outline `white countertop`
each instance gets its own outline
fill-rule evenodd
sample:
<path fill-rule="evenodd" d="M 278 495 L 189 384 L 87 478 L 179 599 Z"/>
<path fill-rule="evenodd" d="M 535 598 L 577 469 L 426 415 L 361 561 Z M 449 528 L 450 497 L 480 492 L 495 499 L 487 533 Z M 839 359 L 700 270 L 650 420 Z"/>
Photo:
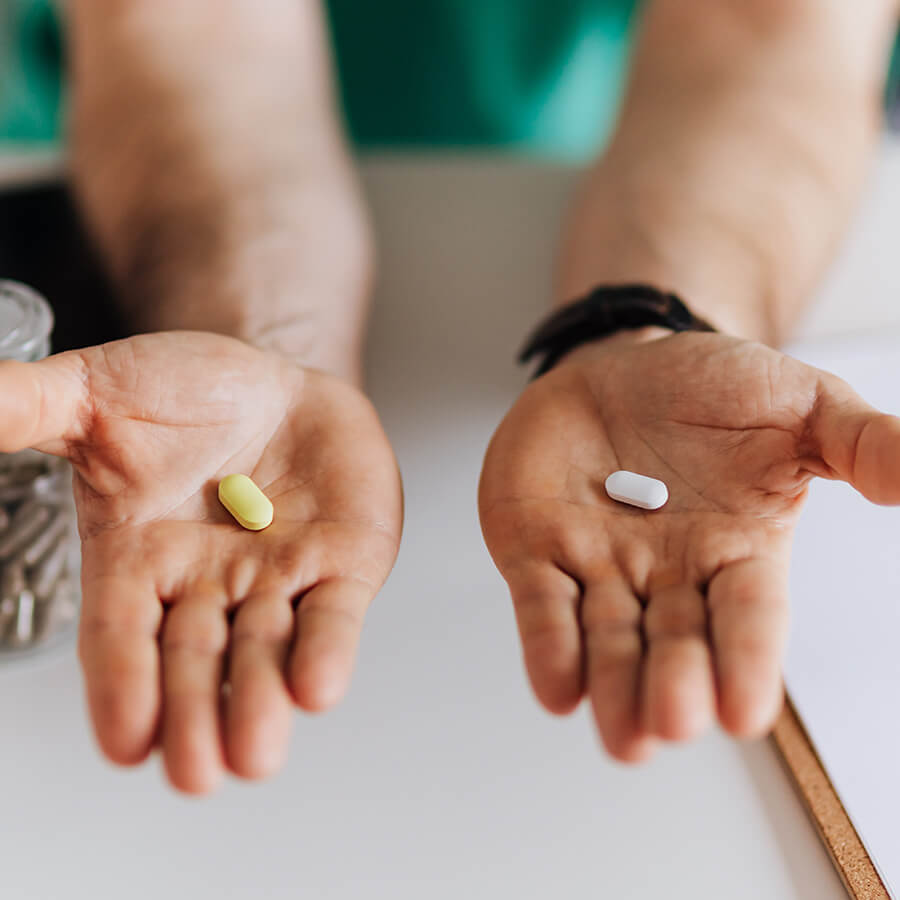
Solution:
<path fill-rule="evenodd" d="M 34 185 L 58 180 L 65 167 L 64 155 L 60 149 L 51 144 L 31 146 L 17 144 L 0 143 L 0 190 L 21 186 Z"/>
<path fill-rule="evenodd" d="M 371 386 L 405 473 L 407 527 L 397 568 L 369 616 L 352 693 L 340 709 L 323 717 L 299 717 L 287 770 L 264 786 L 230 783 L 212 799 L 187 800 L 164 786 L 157 762 L 134 771 L 115 770 L 101 760 L 90 737 L 73 653 L 33 670 L 0 670 L 0 895 L 11 900 L 197 898 L 538 898 L 562 896 L 838 900 L 846 895 L 769 743 L 739 745 L 714 733 L 695 745 L 668 751 L 646 767 L 627 770 L 601 755 L 584 709 L 568 720 L 551 719 L 533 703 L 523 675 L 509 600 L 481 542 L 475 507 L 476 480 L 485 443 L 525 377 L 511 362 L 518 343 L 546 305 L 555 236 L 573 175 L 563 168 L 473 157 L 453 160 L 383 159 L 365 164 L 365 176 L 381 238 L 383 275 L 374 319 L 370 359 Z M 812 336 L 900 321 L 895 253 L 886 211 L 900 208 L 900 148 L 889 148 L 879 178 L 875 198 L 804 332 Z"/>

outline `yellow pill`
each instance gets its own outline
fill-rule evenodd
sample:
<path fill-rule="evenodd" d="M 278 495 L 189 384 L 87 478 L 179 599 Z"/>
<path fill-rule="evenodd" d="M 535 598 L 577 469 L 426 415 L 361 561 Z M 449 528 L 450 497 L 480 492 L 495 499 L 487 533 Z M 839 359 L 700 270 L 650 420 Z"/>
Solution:
<path fill-rule="evenodd" d="M 222 504 L 237 521 L 246 529 L 257 531 L 266 528 L 273 520 L 274 511 L 272 503 L 252 480 L 248 476 L 241 474 L 231 474 L 221 480 L 218 489 L 218 496 Z"/>

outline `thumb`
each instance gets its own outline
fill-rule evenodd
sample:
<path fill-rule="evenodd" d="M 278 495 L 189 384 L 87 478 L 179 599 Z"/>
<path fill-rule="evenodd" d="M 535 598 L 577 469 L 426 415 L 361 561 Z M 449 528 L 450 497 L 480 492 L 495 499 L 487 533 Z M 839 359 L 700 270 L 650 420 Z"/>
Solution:
<path fill-rule="evenodd" d="M 882 505 L 900 505 L 900 418 L 883 413 L 870 406 L 844 382 L 834 376 L 828 375 L 821 382 L 819 392 L 809 424 L 813 440 L 818 447 L 822 459 L 831 471 L 831 476 L 848 482 L 869 500 Z"/>
<path fill-rule="evenodd" d="M 30 447 L 58 455 L 65 455 L 65 444 L 83 435 L 88 393 L 84 365 L 80 354 L 74 351 L 59 354 L 37 362 L 26 363 L 10 360 L 0 361 L 0 452 L 13 452 Z"/>

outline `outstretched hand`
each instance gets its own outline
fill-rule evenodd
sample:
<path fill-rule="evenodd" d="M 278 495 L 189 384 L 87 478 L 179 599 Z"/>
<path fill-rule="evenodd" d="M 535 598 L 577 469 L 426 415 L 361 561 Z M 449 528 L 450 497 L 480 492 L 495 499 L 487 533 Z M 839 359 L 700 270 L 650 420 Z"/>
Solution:
<path fill-rule="evenodd" d="M 228 338 L 205 333 L 174 332 L 148 335 L 52 357 L 37 363 L 0 362 L 0 451 L 13 451 L 30 446 L 71 459 L 83 561 L 80 648 L 89 704 L 99 742 L 110 759 L 127 765 L 142 761 L 158 741 L 172 783 L 186 791 L 212 790 L 226 768 L 246 777 L 266 776 L 279 766 L 286 751 L 293 703 L 313 712 L 338 702 L 348 685 L 364 613 L 391 570 L 398 548 L 402 516 L 401 484 L 392 452 L 370 403 L 351 385 Z M 217 501 L 217 483 L 225 474 L 248 473 L 275 504 L 274 523 L 262 532 L 243 531 Z"/>
<path fill-rule="evenodd" d="M 610 753 L 625 762 L 646 759 L 658 739 L 683 740 L 699 735 L 716 716 L 733 735 L 758 736 L 770 728 L 782 704 L 781 661 L 786 634 L 788 565 L 793 531 L 812 476 L 844 479 L 875 503 L 900 504 L 900 420 L 870 408 L 841 380 L 761 345 L 716 334 L 680 334 L 649 340 L 646 334 L 625 333 L 579 348 L 525 390 L 498 429 L 486 456 L 480 489 L 480 513 L 487 546 L 512 592 L 528 674 L 538 697 L 551 712 L 569 713 L 586 692 L 603 742 Z M 664 480 L 671 498 L 661 510 L 648 512 L 612 501 L 604 491 L 605 476 L 621 468 Z"/>

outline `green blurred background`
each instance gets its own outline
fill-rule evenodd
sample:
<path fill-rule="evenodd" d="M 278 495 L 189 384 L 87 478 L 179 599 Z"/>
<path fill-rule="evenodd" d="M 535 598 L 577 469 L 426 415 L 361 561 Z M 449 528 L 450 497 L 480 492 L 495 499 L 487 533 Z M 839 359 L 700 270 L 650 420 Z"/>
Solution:
<path fill-rule="evenodd" d="M 562 159 L 581 160 L 601 146 L 613 125 L 624 82 L 638 0 L 381 0 L 377 3 L 354 0 L 327 0 L 344 113 L 350 135 L 358 148 L 495 147 Z M 0 147 L 51 147 L 59 141 L 64 107 L 62 72 L 63 44 L 52 0 L 0 0 Z M 900 58 L 895 51 L 887 91 L 888 114 L 900 125 Z"/>
<path fill-rule="evenodd" d="M 345 117 L 352 138 L 359 148 L 499 146 L 529 153 L 569 158 L 583 157 L 601 142 L 613 122 L 624 76 L 635 0 L 382 0 L 378 3 L 361 3 L 356 0 L 332 0 L 328 3 Z M 62 42 L 51 0 L 0 0 L 0 140 L 20 145 L 51 144 L 59 140 L 62 102 Z"/>

